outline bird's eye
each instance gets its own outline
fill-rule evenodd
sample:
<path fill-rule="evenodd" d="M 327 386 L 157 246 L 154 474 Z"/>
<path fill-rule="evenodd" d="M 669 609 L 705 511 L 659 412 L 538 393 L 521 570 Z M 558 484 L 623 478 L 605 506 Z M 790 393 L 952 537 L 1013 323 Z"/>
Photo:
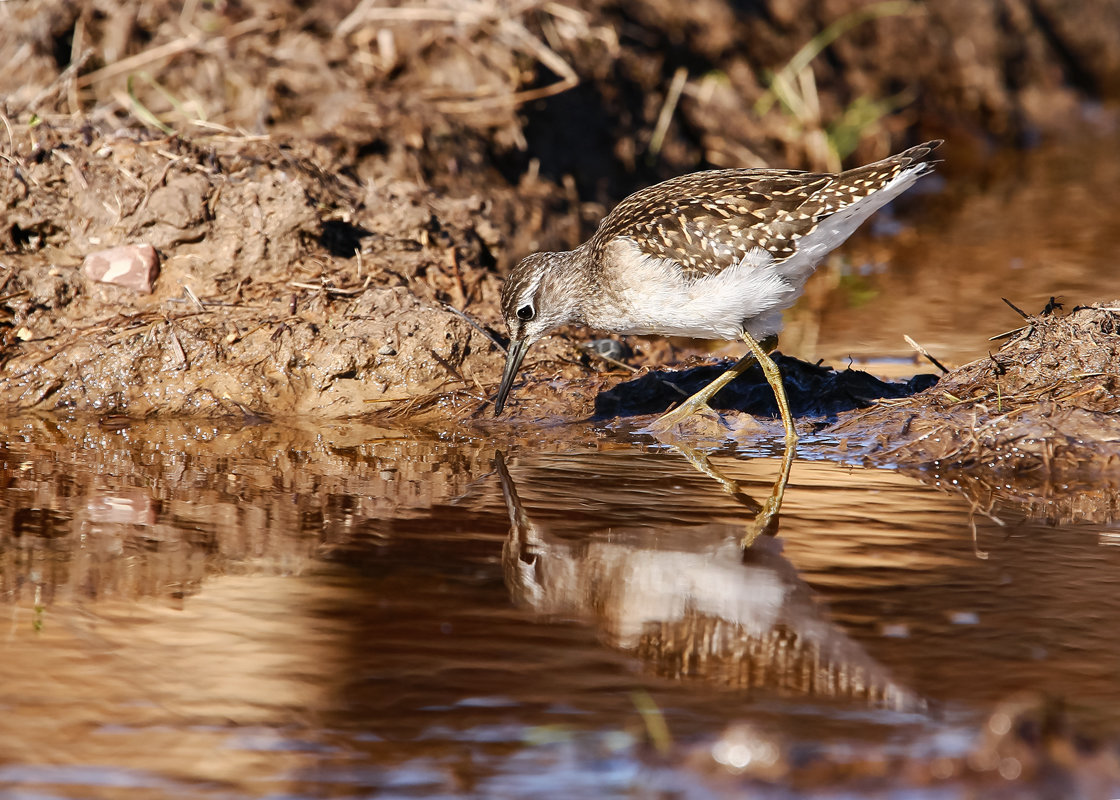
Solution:
<path fill-rule="evenodd" d="M 533 319 L 535 315 L 535 309 L 530 305 L 524 305 L 518 309 L 516 313 L 518 318 L 523 321 L 528 321 Z"/>

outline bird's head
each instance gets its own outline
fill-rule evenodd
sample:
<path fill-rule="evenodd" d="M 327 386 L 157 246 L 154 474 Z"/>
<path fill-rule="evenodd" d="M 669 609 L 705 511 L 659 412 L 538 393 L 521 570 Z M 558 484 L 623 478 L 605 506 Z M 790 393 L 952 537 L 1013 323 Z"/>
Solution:
<path fill-rule="evenodd" d="M 557 327 L 580 319 L 582 302 L 581 289 L 582 276 L 578 268 L 578 261 L 573 252 L 542 252 L 526 257 L 512 270 L 503 287 L 501 307 L 510 338 L 506 365 L 495 401 L 495 415 L 500 414 L 522 361 L 530 345 Z"/>

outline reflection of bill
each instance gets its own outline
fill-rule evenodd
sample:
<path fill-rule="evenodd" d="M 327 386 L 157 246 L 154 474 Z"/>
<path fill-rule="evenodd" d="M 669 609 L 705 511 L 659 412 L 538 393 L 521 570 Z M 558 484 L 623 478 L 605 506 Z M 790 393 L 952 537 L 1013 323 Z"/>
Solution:
<path fill-rule="evenodd" d="M 656 530 L 611 526 L 607 531 L 586 531 L 553 515 L 547 526 L 533 522 L 501 453 L 495 459 L 512 528 L 503 549 L 505 579 L 514 601 L 545 617 L 594 621 L 610 645 L 633 652 L 662 676 L 703 680 L 743 688 L 763 688 L 784 694 L 846 698 L 877 706 L 917 711 L 925 705 L 921 698 L 897 683 L 863 648 L 830 622 L 818 599 L 783 554 L 780 540 L 764 535 L 745 551 L 740 548 L 744 524 L 720 521 L 673 525 L 672 518 Z M 565 482 L 586 480 L 585 494 L 611 480 L 602 474 L 610 462 L 603 460 L 593 478 L 581 469 L 557 469 L 531 484 L 535 490 L 555 490 L 553 500 L 581 495 Z"/>

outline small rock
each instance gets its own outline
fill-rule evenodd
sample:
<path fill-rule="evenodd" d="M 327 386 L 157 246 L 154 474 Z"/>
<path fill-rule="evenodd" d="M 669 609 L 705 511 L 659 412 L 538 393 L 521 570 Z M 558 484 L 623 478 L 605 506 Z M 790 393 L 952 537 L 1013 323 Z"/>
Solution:
<path fill-rule="evenodd" d="M 379 347 L 378 354 L 385 356 L 392 356 L 396 355 L 396 351 L 390 344 L 386 344 Z"/>
<path fill-rule="evenodd" d="M 91 253 L 84 260 L 82 271 L 88 277 L 96 281 L 118 285 L 144 293 L 151 293 L 153 284 L 159 273 L 159 257 L 154 248 L 147 244 L 121 246 Z"/>
<path fill-rule="evenodd" d="M 587 352 L 615 361 L 623 361 L 632 355 L 631 349 L 623 342 L 611 339 L 597 339 L 579 345 Z"/>

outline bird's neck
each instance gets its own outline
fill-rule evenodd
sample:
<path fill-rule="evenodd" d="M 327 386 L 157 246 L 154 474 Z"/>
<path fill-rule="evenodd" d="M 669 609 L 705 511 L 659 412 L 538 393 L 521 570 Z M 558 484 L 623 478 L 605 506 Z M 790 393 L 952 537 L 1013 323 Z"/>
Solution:
<path fill-rule="evenodd" d="M 588 304 L 598 291 L 598 273 L 593 267 L 592 251 L 589 242 L 585 242 L 576 248 L 563 254 L 564 265 L 555 277 L 565 284 L 564 293 L 572 304 L 570 322 L 585 324 Z"/>

